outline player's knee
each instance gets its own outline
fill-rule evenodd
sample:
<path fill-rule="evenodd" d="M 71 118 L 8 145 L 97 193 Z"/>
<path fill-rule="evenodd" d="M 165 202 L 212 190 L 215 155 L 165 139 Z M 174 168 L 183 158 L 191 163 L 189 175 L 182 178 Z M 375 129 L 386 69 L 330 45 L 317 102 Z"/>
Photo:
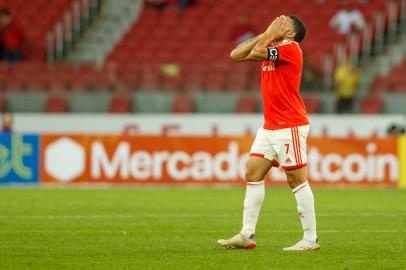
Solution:
<path fill-rule="evenodd" d="M 248 169 L 245 175 L 245 178 L 247 182 L 254 182 L 261 181 L 263 180 L 263 176 L 259 173 L 258 172 L 258 171 Z"/>
<path fill-rule="evenodd" d="M 305 175 L 300 168 L 295 170 L 285 170 L 285 173 L 287 177 L 287 181 L 290 188 L 294 188 L 306 181 L 306 179 Z"/>

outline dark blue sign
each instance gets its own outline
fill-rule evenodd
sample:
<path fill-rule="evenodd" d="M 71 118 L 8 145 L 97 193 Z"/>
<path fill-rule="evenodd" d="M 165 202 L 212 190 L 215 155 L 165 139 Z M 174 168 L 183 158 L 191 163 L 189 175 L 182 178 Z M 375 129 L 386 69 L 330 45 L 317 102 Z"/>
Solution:
<path fill-rule="evenodd" d="M 27 135 L 7 133 L 0 133 L 0 184 L 20 183 L 23 184 L 35 184 L 39 183 L 39 135 Z"/>

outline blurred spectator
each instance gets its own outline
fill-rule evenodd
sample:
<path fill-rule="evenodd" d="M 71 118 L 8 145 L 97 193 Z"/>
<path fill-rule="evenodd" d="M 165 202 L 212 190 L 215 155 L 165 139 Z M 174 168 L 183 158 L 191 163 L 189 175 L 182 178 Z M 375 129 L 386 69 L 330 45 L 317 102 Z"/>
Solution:
<path fill-rule="evenodd" d="M 181 69 L 179 65 L 177 64 L 162 64 L 160 67 L 160 69 L 161 73 L 167 76 L 171 77 L 175 77 L 180 75 Z"/>
<path fill-rule="evenodd" d="M 3 46 L 3 42 L 1 40 L 2 40 L 1 33 L 0 31 L 0 62 L 1 60 L 2 62 L 4 53 Z"/>
<path fill-rule="evenodd" d="M 23 35 L 21 29 L 16 21 L 12 16 L 9 10 L 3 8 L 0 12 L 0 34 L 3 52 L 3 60 L 10 62 L 19 62 L 22 58 L 22 49 L 24 40 Z"/>
<path fill-rule="evenodd" d="M 249 19 L 248 17 L 243 15 L 244 16 L 240 16 L 238 24 L 235 25 L 231 31 L 231 40 L 238 44 L 245 41 L 250 39 L 256 35 L 256 31 L 252 25 L 250 24 Z"/>
<path fill-rule="evenodd" d="M 12 128 L 13 120 L 11 113 L 5 112 L 2 117 L 2 127 L 1 132 L 4 133 L 10 133 L 12 132 Z"/>
<path fill-rule="evenodd" d="M 176 7 L 180 10 L 184 10 L 185 9 L 192 4 L 193 4 L 193 0 L 145 0 L 146 5 L 150 7 L 155 8 L 159 10 L 162 10 L 168 7 Z"/>
<path fill-rule="evenodd" d="M 303 64 L 302 77 L 301 84 L 301 88 L 306 91 L 307 90 L 313 91 L 316 89 L 320 89 L 321 87 L 321 75 L 316 72 L 313 67 L 305 58 Z"/>
<path fill-rule="evenodd" d="M 343 35 L 345 35 L 349 33 L 353 30 L 362 30 L 366 25 L 366 23 L 363 14 L 359 11 L 357 10 L 344 7 L 344 8 L 340 10 L 331 18 L 330 22 L 330 26 L 335 29 L 339 33 Z"/>
<path fill-rule="evenodd" d="M 336 88 L 337 100 L 336 109 L 337 113 L 349 113 L 351 112 L 359 80 L 359 72 L 357 68 L 353 66 L 351 62 L 347 61 L 335 70 L 335 76 Z"/>
<path fill-rule="evenodd" d="M 193 0 L 178 0 L 178 9 L 183 10 L 187 8 L 188 7 L 193 4 Z"/>
<path fill-rule="evenodd" d="M 150 7 L 155 8 L 159 10 L 161 10 L 165 8 L 167 6 L 168 2 L 167 0 L 145 0 L 146 5 Z"/>
<path fill-rule="evenodd" d="M 315 0 L 315 3 L 321 5 L 325 4 L 326 2 L 327 4 L 327 0 Z M 357 0 L 355 1 L 361 4 L 368 4 L 369 0 Z M 351 1 L 345 0 L 336 0 L 336 2 L 338 2 L 342 4 L 344 4 L 349 2 Z M 352 0 L 354 1 L 356 0 Z"/>
<path fill-rule="evenodd" d="M 387 132 L 388 135 L 402 135 L 406 133 L 406 128 L 403 126 L 397 123 L 393 123 L 388 127 Z"/>

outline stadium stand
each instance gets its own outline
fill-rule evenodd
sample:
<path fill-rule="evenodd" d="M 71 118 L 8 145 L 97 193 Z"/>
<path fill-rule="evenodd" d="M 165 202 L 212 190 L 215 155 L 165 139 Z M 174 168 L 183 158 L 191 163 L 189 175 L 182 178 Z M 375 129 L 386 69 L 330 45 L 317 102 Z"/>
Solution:
<path fill-rule="evenodd" d="M 402 63 L 393 69 L 389 74 L 385 75 L 378 75 L 375 79 L 372 86 L 372 93 L 389 92 L 406 93 L 406 78 L 405 74 L 406 66 L 406 58 Z"/>
<path fill-rule="evenodd" d="M 344 43 L 347 51 L 350 45 L 350 37 L 337 34 L 327 26 L 330 19 L 340 8 L 339 1 L 327 1 L 322 6 L 311 0 L 305 6 L 297 5 L 297 0 L 278 1 L 278 5 L 273 5 L 274 0 L 268 2 L 274 9 L 263 9 L 261 0 L 235 2 L 230 0 L 213 1 L 207 0 L 199 0 L 191 7 L 183 11 L 172 9 L 158 10 L 146 8 L 124 37 L 116 44 L 102 67 L 92 63 L 77 64 L 61 63 L 49 65 L 45 61 L 45 48 L 46 33 L 54 28 L 56 22 L 63 19 L 64 11 L 71 7 L 72 0 L 51 1 L 37 0 L 30 1 L 29 7 L 23 0 L 0 1 L 0 6 L 7 6 L 15 13 L 27 35 L 28 49 L 24 52 L 25 62 L 12 65 L 0 63 L 0 89 L 9 93 L 38 93 L 45 97 L 43 102 L 32 101 L 37 105 L 32 107 L 16 106 L 6 94 L 4 99 L 5 107 L 14 111 L 79 112 L 198 112 L 256 112 L 262 108 L 257 93 L 260 87 L 258 64 L 237 64 L 229 60 L 228 54 L 235 44 L 229 37 L 231 30 L 241 15 L 249 15 L 251 24 L 259 31 L 264 31 L 274 16 L 288 12 L 298 14 L 306 21 L 310 37 L 302 45 L 306 61 L 316 74 L 322 74 L 322 60 L 324 55 L 335 53 L 336 43 Z M 406 89 L 404 79 L 400 74 L 404 63 L 388 76 L 376 78 L 373 88 L 375 92 L 392 90 L 399 91 Z M 361 10 L 371 27 L 378 11 L 386 11 L 388 1 L 370 0 L 367 5 L 354 1 L 350 1 L 354 8 Z M 326 112 L 325 99 L 318 94 L 305 94 L 304 101 L 310 113 Z M 373 106 L 378 111 L 386 108 L 366 99 L 364 107 Z M 320 92 L 319 86 L 312 88 L 310 83 L 310 92 Z M 31 99 L 22 94 L 16 99 Z M 359 44 L 359 50 L 363 48 L 362 39 Z M 164 66 L 170 64 L 169 73 Z M 317 21 L 313 18 L 317 9 Z"/>
<path fill-rule="evenodd" d="M 46 35 L 49 30 L 53 28 L 57 21 L 61 19 L 66 10 L 70 8 L 73 1 L 71 0 L 56 0 L 58 1 L 39 0 L 29 1 L 29 5 L 27 5 L 27 1 L 23 0 L 0 0 L 0 7 L 9 9 L 20 25 L 23 31 L 26 45 L 22 55 L 26 61 L 44 62 L 46 55 Z"/>

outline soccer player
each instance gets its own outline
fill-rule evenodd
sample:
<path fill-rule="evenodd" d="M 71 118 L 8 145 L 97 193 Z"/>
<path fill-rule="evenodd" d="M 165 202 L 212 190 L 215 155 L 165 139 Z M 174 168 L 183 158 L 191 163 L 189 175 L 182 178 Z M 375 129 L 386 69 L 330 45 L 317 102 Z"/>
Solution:
<path fill-rule="evenodd" d="M 299 95 L 299 91 L 303 61 L 302 53 L 299 43 L 304 39 L 306 31 L 305 24 L 296 16 L 290 15 L 277 17 L 265 32 L 237 46 L 231 53 L 231 58 L 236 61 L 262 61 L 261 82 L 265 123 L 258 131 L 250 152 L 246 176 L 247 183 L 243 215 L 243 224 L 241 232 L 228 240 L 218 240 L 218 244 L 226 248 L 239 248 L 252 249 L 256 247 L 256 242 L 254 238 L 256 225 L 265 194 L 264 177 L 273 166 L 277 167 L 282 166 L 286 174 L 288 184 L 295 196 L 297 203 L 297 207 L 304 233 L 302 240 L 292 246 L 282 249 L 286 251 L 319 250 L 320 246 L 317 239 L 313 193 L 306 178 L 306 142 L 309 131 L 309 123 L 304 104 Z"/>

